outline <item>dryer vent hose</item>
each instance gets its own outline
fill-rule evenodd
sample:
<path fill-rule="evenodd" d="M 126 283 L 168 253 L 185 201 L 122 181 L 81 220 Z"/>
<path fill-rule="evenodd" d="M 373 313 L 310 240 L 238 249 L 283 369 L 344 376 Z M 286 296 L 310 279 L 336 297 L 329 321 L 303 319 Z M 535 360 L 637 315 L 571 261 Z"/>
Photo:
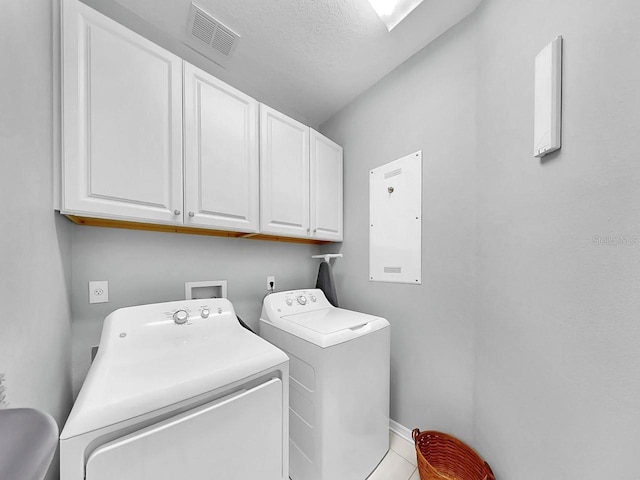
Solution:
<path fill-rule="evenodd" d="M 236 316 L 238 320 L 241 325 L 242 326 L 248 330 L 255 334 L 255 333 L 240 317 L 236 315 Z"/>

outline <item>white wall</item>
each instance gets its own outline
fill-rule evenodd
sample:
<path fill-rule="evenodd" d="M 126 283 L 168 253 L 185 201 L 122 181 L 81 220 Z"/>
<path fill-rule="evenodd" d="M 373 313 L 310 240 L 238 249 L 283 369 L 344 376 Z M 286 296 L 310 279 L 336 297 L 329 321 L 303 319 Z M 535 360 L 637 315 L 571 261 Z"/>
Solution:
<path fill-rule="evenodd" d="M 604 2 L 592 0 L 485 0 L 475 14 L 414 57 L 324 125 L 321 130 L 345 146 L 346 229 L 343 261 L 336 264 L 336 273 L 347 304 L 390 316 L 393 326 L 393 418 L 408 427 L 443 428 L 471 440 L 493 465 L 499 480 L 637 478 L 637 449 L 640 444 L 640 322 L 640 166 L 637 140 L 640 123 L 640 4 L 631 0 Z M 367 283 L 367 169 L 417 149 L 424 150 L 423 287 L 380 285 Z M 541 161 L 531 156 L 533 127 L 533 68 L 535 55 L 559 33 L 565 37 L 563 149 Z M 446 353 L 458 363 L 441 362 L 436 353 Z"/>
<path fill-rule="evenodd" d="M 634 478 L 640 441 L 640 323 L 640 244 L 620 244 L 640 234 L 637 139 L 640 123 L 640 6 L 636 1 L 554 0 L 485 0 L 475 14 L 400 67 L 321 128 L 345 148 L 345 257 L 334 264 L 343 306 L 386 316 L 392 323 L 393 418 L 405 425 L 444 429 L 474 443 L 493 465 L 500 480 Z M 69 295 L 72 291 L 77 359 L 99 334 L 100 321 L 110 309 L 131 304 L 180 298 L 184 281 L 227 277 L 230 297 L 242 317 L 255 325 L 266 275 L 277 275 L 279 289 L 313 285 L 317 265 L 307 259 L 318 247 L 71 226 L 51 212 L 52 169 L 51 1 L 4 2 L 0 8 L 0 156 L 2 160 L 0 228 L 0 371 L 6 374 L 10 406 L 32 406 L 46 410 L 62 422 L 70 405 L 69 341 Z M 423 286 L 405 286 L 368 283 L 368 170 L 418 149 L 424 151 L 423 200 Z M 557 33 L 565 36 L 564 149 L 542 162 L 531 157 L 533 57 Z M 109 279 L 112 301 L 107 307 L 86 304 L 87 280 Z M 76 385 L 87 361 L 77 361 Z"/>
<path fill-rule="evenodd" d="M 392 383 L 391 418 L 407 427 L 444 429 L 468 440 L 472 438 L 472 412 L 475 300 L 474 274 L 475 122 L 475 80 L 476 74 L 475 31 L 465 22 L 405 63 L 322 127 L 323 132 L 344 147 L 345 240 L 341 249 L 345 257 L 334 262 L 334 273 L 342 306 L 386 317 L 391 323 L 392 350 L 391 369 Z M 418 150 L 423 150 L 422 286 L 368 282 L 368 256 L 369 208 L 368 204 L 369 170 Z"/>
<path fill-rule="evenodd" d="M 52 105 L 51 2 L 47 0 L 31 0 L 16 2 L 3 2 L 0 6 L 0 157 L 2 169 L 0 175 L 0 294 L 0 373 L 6 374 L 7 398 L 10 407 L 34 407 L 51 413 L 62 426 L 71 405 L 70 367 L 70 313 L 69 304 L 71 225 L 54 215 L 52 203 Z M 57 478 L 57 467 L 53 466 L 49 478 Z"/>
<path fill-rule="evenodd" d="M 90 346 L 98 344 L 104 318 L 113 310 L 127 306 L 184 299 L 184 281 L 227 280 L 227 297 L 233 304 L 238 316 L 256 331 L 263 298 L 266 293 L 266 277 L 273 274 L 276 278 L 276 290 L 314 287 L 317 273 L 318 261 L 310 258 L 319 251 L 319 246 L 254 240 L 114 229 L 80 226 L 74 226 L 72 239 L 73 255 L 73 270 L 72 299 L 74 342 L 73 378 L 74 394 L 78 391 L 89 367 Z M 89 280 L 109 280 L 109 304 L 88 304 L 88 284 Z"/>
<path fill-rule="evenodd" d="M 640 245 L 594 244 L 594 237 L 620 236 L 632 240 L 640 235 L 640 162 L 637 154 L 640 118 L 640 4 L 632 0 L 541 0 L 535 1 L 485 0 L 477 14 L 479 31 L 478 114 L 478 293 L 475 387 L 476 441 L 495 466 L 499 478 L 523 480 L 545 478 L 564 479 L 637 478 L 640 428 Z M 533 123 L 533 60 L 538 51 L 558 34 L 564 35 L 564 138 L 562 150 L 541 162 L 531 156 Z"/>
<path fill-rule="evenodd" d="M 89 346 L 98 343 L 103 318 L 111 311 L 122 306 L 184 298 L 184 280 L 228 279 L 228 295 L 240 317 L 256 328 L 268 275 L 275 275 L 278 290 L 314 286 L 318 262 L 308 257 L 319 252 L 317 246 L 249 240 L 108 229 L 75 226 L 53 211 L 53 166 L 52 1 L 31 0 L 17 2 L 3 2 L 0 8 L 0 182 L 0 297 L 0 372 L 5 374 L 7 401 L 10 407 L 34 407 L 52 413 L 62 429 L 72 402 L 71 352 L 74 352 L 73 392 L 77 393 L 89 364 Z M 110 281 L 110 304 L 88 305 L 88 280 L 105 279 Z M 57 457 L 47 478 L 58 479 Z M 72 342 L 71 308 L 74 316 Z"/>

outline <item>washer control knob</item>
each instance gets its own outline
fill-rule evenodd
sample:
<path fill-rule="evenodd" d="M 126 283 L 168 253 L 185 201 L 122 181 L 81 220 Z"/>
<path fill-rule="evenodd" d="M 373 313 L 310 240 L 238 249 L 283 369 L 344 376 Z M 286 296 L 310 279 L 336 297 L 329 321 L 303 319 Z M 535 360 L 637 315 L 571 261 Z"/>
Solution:
<path fill-rule="evenodd" d="M 183 324 L 187 322 L 188 318 L 188 314 L 186 310 L 177 310 L 173 315 L 174 322 L 177 324 Z"/>
<path fill-rule="evenodd" d="M 310 295 L 310 299 L 312 302 L 316 302 L 316 297 L 314 295 Z"/>
<path fill-rule="evenodd" d="M 305 296 L 301 295 L 297 297 L 297 300 L 300 305 L 305 305 L 307 302 L 307 298 Z"/>
<path fill-rule="evenodd" d="M 289 298 L 285 300 L 287 301 L 286 302 L 288 306 L 291 306 L 293 304 L 293 300 Z"/>
<path fill-rule="evenodd" d="M 208 318 L 210 314 L 210 310 L 206 308 L 203 308 L 201 312 L 201 317 L 204 318 Z"/>

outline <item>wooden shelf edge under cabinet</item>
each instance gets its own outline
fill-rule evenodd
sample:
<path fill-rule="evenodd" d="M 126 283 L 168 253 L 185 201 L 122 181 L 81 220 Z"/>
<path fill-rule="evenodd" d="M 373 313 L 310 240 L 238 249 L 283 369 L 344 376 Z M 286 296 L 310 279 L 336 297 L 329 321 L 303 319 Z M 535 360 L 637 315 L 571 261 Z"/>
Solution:
<path fill-rule="evenodd" d="M 148 231 L 171 233 L 191 234 L 235 238 L 292 243 L 322 245 L 332 243 L 328 241 L 323 241 L 310 238 L 299 238 L 269 235 L 258 233 L 253 233 L 217 230 L 189 227 L 174 225 L 155 224 L 98 218 L 85 217 L 73 215 L 65 215 L 69 220 L 78 225 Z"/>

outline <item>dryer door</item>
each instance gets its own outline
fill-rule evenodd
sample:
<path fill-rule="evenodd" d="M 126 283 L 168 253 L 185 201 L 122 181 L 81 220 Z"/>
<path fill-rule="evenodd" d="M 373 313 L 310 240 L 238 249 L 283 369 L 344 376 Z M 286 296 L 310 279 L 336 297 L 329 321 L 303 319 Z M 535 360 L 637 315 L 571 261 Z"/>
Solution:
<path fill-rule="evenodd" d="M 254 388 L 236 393 L 146 428 L 101 446 L 90 455 L 86 467 L 86 480 L 172 480 L 179 479 L 200 480 L 209 479 L 246 480 L 252 478 L 267 480 L 282 480 L 284 476 L 283 463 L 283 410 L 282 383 L 280 379 L 273 379 Z"/>

